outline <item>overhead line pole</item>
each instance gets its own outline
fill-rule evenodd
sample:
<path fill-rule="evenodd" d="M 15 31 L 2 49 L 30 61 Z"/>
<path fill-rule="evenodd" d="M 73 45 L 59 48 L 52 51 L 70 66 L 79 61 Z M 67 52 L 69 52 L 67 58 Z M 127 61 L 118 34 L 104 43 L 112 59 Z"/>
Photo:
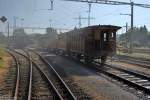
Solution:
<path fill-rule="evenodd" d="M 91 3 L 88 3 L 89 5 L 88 18 L 88 26 L 90 26 L 90 22 L 91 16 L 90 18 L 91 8 Z"/>
<path fill-rule="evenodd" d="M 80 13 L 78 18 L 73 18 L 79 20 L 78 24 L 80 29 L 82 25 L 81 20 L 84 19 L 88 19 L 88 25 L 90 25 L 90 19 L 95 19 L 90 17 L 91 16 L 85 17 L 81 17 Z"/>
<path fill-rule="evenodd" d="M 10 34 L 9 30 L 10 26 L 9 28 L 9 20 L 7 23 L 7 28 L 8 38 L 9 40 L 10 35 L 9 32 Z"/>
<path fill-rule="evenodd" d="M 132 35 L 133 31 L 134 19 L 133 20 L 134 14 L 134 4 L 135 3 L 131 2 L 131 27 L 130 40 L 130 51 L 128 52 L 132 53 L 133 46 Z"/>
<path fill-rule="evenodd" d="M 125 27 L 126 32 L 125 35 L 125 47 L 127 51 L 128 49 L 128 26 L 129 28 L 127 21 L 125 26 L 122 27 Z"/>
<path fill-rule="evenodd" d="M 53 6 L 54 0 L 50 0 L 51 5 L 50 10 L 53 10 Z"/>
<path fill-rule="evenodd" d="M 80 13 L 78 18 L 73 18 L 79 20 L 78 25 L 80 29 L 82 25 L 81 19 L 82 20 L 83 19 L 87 19 L 89 18 L 81 17 Z"/>
<path fill-rule="evenodd" d="M 78 25 L 79 23 L 79 28 L 81 28 L 81 24 L 82 26 L 81 21 L 81 16 L 80 14 L 78 19 L 79 21 Z M 83 19 L 83 18 L 82 17 L 82 19 Z"/>
<path fill-rule="evenodd" d="M 128 23 L 126 21 L 126 27 L 125 40 L 125 46 L 127 50 L 128 48 L 128 32 L 127 34 L 128 30 Z"/>

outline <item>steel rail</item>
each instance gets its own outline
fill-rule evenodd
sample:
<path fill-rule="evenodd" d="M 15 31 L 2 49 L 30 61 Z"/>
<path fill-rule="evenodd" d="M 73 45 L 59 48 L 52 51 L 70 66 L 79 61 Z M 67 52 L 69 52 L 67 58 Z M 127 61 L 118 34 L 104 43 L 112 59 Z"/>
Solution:
<path fill-rule="evenodd" d="M 18 99 L 18 95 L 19 85 L 20 74 L 19 73 L 20 71 L 18 70 L 20 70 L 18 61 L 16 57 L 11 51 L 7 50 L 6 50 L 13 58 L 15 61 L 17 69 L 16 78 L 15 92 L 14 93 L 13 99 L 16 100 Z"/>
<path fill-rule="evenodd" d="M 51 68 L 55 74 L 56 76 L 61 82 L 64 86 L 70 96 L 68 96 L 72 99 L 70 100 L 77 100 L 77 99 L 74 95 L 66 84 L 63 80 L 58 73 L 48 61 L 42 56 L 38 53 L 32 50 L 29 51 L 31 51 L 38 55 L 43 62 L 50 67 L 47 68 Z"/>
<path fill-rule="evenodd" d="M 149 85 L 148 84 L 148 88 L 150 84 L 150 76 L 144 75 L 137 72 L 131 71 L 129 71 L 126 69 L 119 68 L 114 66 L 110 66 L 110 65 L 106 67 L 106 65 L 105 63 L 102 67 L 101 64 L 102 63 L 94 61 L 90 66 L 87 66 L 88 65 L 83 62 L 84 61 L 79 61 L 75 59 L 71 59 L 82 64 L 85 66 L 86 64 L 86 68 L 89 67 L 88 68 L 97 72 L 101 74 L 102 73 L 121 82 L 123 82 L 123 83 L 136 89 L 137 87 L 137 89 L 142 91 L 147 94 L 150 95 L 150 89 L 145 87 L 144 88 L 144 84 L 141 84 L 137 83 L 125 78 L 126 77 L 121 77 L 121 74 L 119 77 L 119 75 L 112 72 L 108 69 L 106 68 L 111 68 L 119 71 L 124 73 L 128 73 L 130 75 L 135 77 L 133 78 L 138 78 L 142 80 L 142 79 L 147 80 Z M 69 58 L 67 57 L 66 57 L 67 59 Z"/>
<path fill-rule="evenodd" d="M 126 73 L 128 73 L 134 75 L 138 77 L 141 77 L 142 78 L 150 81 L 150 76 L 145 75 L 140 73 L 137 73 L 137 72 L 126 69 L 122 68 L 119 68 L 119 65 L 118 67 L 113 65 L 108 65 L 108 64 L 105 66 L 112 68 L 122 71 Z"/>
<path fill-rule="evenodd" d="M 103 73 L 109 76 L 110 77 L 111 77 L 123 82 L 124 83 L 128 85 L 136 88 L 140 90 L 145 92 L 146 93 L 150 95 L 150 89 L 147 88 L 143 86 L 136 83 L 137 82 L 132 82 L 132 81 L 122 77 L 113 73 L 114 72 L 109 71 L 109 69 L 108 70 L 106 69 L 106 70 L 102 68 L 98 67 L 100 66 L 94 65 L 94 69 Z M 105 68 L 110 68 L 117 70 L 120 70 L 118 71 L 126 73 L 132 76 L 136 76 L 134 77 L 136 78 L 144 79 L 150 81 L 150 77 L 144 75 L 134 72 L 120 68 L 113 66 L 105 64 L 104 67 Z"/>
<path fill-rule="evenodd" d="M 28 58 L 30 65 L 30 76 L 29 85 L 28 96 L 28 100 L 31 100 L 31 95 L 32 97 L 31 93 L 32 95 L 32 84 L 33 72 L 33 68 L 31 58 L 30 56 L 29 59 Z"/>
<path fill-rule="evenodd" d="M 141 60 L 134 59 L 132 58 L 120 57 L 118 58 L 120 58 L 124 60 L 124 59 L 127 60 L 137 62 L 139 62 L 139 66 L 141 62 L 141 66 L 143 63 L 143 65 L 145 64 L 149 65 L 150 68 L 150 62 Z"/>
<path fill-rule="evenodd" d="M 149 85 L 150 81 L 150 77 L 146 75 L 141 74 L 137 72 L 131 71 L 129 71 L 125 69 L 120 68 L 113 66 L 108 66 L 106 67 L 105 63 L 103 67 L 99 66 L 101 64 L 98 62 L 94 62 L 92 65 L 88 66 L 88 68 L 89 68 L 99 73 L 99 72 L 104 74 L 119 81 L 124 83 L 125 84 L 134 88 L 140 90 L 149 95 L 150 95 L 150 91 L 149 87 L 150 83 Z M 107 67 L 117 70 L 124 73 L 128 73 L 130 75 L 135 77 L 133 78 L 139 78 L 141 80 L 143 79 L 148 81 L 148 88 L 145 86 L 144 88 L 144 84 L 140 84 L 133 81 L 134 80 L 129 80 L 129 78 L 127 79 L 124 77 L 122 76 L 121 78 L 121 74 L 119 77 L 119 75 L 114 73 L 110 71 L 110 72 L 106 69 Z M 79 62 L 84 65 L 85 65 L 85 63 L 81 61 L 77 61 L 76 59 L 71 59 L 78 62 Z M 66 58 L 68 58 L 67 56 Z M 87 63 L 86 66 L 87 67 Z"/>
<path fill-rule="evenodd" d="M 42 69 L 30 58 L 32 57 L 28 57 L 31 56 L 25 51 L 24 51 L 28 56 L 27 56 L 17 51 L 14 51 L 17 53 L 23 56 L 29 60 L 31 60 L 31 64 L 32 62 L 34 66 L 35 65 L 38 70 L 39 70 L 48 82 L 52 87 L 52 88 L 57 96 L 58 98 L 56 99 L 61 100 L 65 100 L 63 98 L 58 91 L 52 82 L 45 73 L 46 72 L 42 71 Z"/>
<path fill-rule="evenodd" d="M 126 73 L 130 73 L 131 74 L 142 78 L 150 81 L 150 76 L 148 75 L 146 75 L 140 72 L 127 68 L 124 67 L 119 65 L 116 65 L 104 64 L 105 66 L 116 69 L 122 71 Z M 100 62 L 94 61 L 94 63 L 99 64 L 100 64 Z"/>
<path fill-rule="evenodd" d="M 32 68 L 32 64 L 30 60 L 30 59 L 31 58 L 27 59 L 29 63 L 29 77 L 28 90 L 28 94 L 27 99 L 30 100 L 31 100 L 31 96 L 32 86 L 32 71 L 33 73 Z M 19 53 L 15 50 L 10 50 L 12 51 L 18 54 Z M 18 90 L 19 92 L 19 88 L 18 86 Z M 19 93 L 15 94 L 18 95 L 18 94 Z M 16 59 L 17 59 L 17 58 L 16 57 Z M 18 99 L 18 96 L 17 97 Z M 16 100 L 17 100 L 17 99 L 16 98 Z"/>
<path fill-rule="evenodd" d="M 28 61 L 29 61 L 30 69 L 29 75 L 30 75 L 29 81 L 28 94 L 28 100 L 31 100 L 32 87 L 32 82 L 33 72 L 33 68 L 32 63 L 30 55 Z M 17 53 L 16 50 L 15 52 Z"/>
<path fill-rule="evenodd" d="M 109 67 L 117 70 L 122 71 L 126 73 L 128 73 L 142 78 L 150 81 L 150 76 L 146 75 L 143 74 L 130 69 L 121 68 L 123 67 L 118 65 L 113 65 L 105 64 L 106 67 Z M 95 63 L 100 64 L 100 63 L 95 61 Z"/>
<path fill-rule="evenodd" d="M 121 81 L 126 84 L 133 87 L 138 88 L 138 89 L 143 91 L 148 94 L 150 94 L 150 90 L 144 87 L 134 83 L 135 82 L 131 82 L 131 81 L 121 77 L 109 72 L 102 70 L 100 71 L 104 73 L 105 73 L 105 74 L 118 80 Z"/>
<path fill-rule="evenodd" d="M 123 57 L 119 56 L 118 57 L 119 61 L 132 64 L 134 65 L 138 65 L 139 67 L 143 67 L 149 69 L 150 69 L 150 62 L 142 60 L 138 60 L 133 58 L 129 58 L 122 56 Z"/>
<path fill-rule="evenodd" d="M 140 53 L 150 53 L 150 49 L 133 49 L 133 52 Z M 124 51 L 129 50 L 129 49 L 121 47 L 116 48 L 119 50 L 117 51 Z"/>

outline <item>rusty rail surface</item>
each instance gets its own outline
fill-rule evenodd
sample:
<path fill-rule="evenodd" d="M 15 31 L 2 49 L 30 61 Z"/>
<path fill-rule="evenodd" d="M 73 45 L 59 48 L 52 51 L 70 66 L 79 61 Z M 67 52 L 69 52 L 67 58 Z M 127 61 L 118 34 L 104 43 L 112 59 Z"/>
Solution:
<path fill-rule="evenodd" d="M 99 62 L 95 62 L 96 65 L 93 67 L 94 69 L 103 73 L 109 76 L 110 77 L 114 78 L 120 81 L 121 81 L 129 86 L 131 86 L 137 89 L 142 91 L 147 94 L 150 95 L 150 87 L 149 89 L 150 85 L 150 77 L 136 72 L 129 70 L 118 67 L 117 66 L 109 65 L 105 64 L 103 67 L 105 68 L 100 68 L 99 64 L 100 64 Z M 118 73 L 114 71 L 118 71 L 120 73 Z"/>
<path fill-rule="evenodd" d="M 29 100 L 31 100 L 31 96 L 32 86 L 32 64 L 30 60 L 31 59 L 27 59 L 29 63 L 29 77 L 28 81 L 29 79 L 28 86 L 28 92 L 27 95 L 28 93 L 27 98 Z M 18 95 L 19 91 L 19 87 L 20 83 L 19 84 L 20 77 L 17 78 L 17 84 L 18 82 L 17 86 L 17 90 L 16 88 L 15 93 L 14 100 L 17 100 L 19 98 Z M 15 58 L 17 62 L 18 66 L 18 75 L 22 74 L 20 72 L 21 69 L 19 67 L 19 63 L 18 58 L 14 55 L 16 54 L 12 54 Z M 17 55 L 18 53 L 18 52 L 14 50 L 11 50 L 11 51 L 16 53 Z"/>
<path fill-rule="evenodd" d="M 39 66 L 35 63 L 27 52 L 24 52 L 28 55 L 27 56 L 21 53 L 16 51 L 17 53 L 23 56 L 29 60 L 30 60 L 30 61 L 32 64 L 33 65 L 41 72 L 39 73 L 43 73 L 42 74 L 45 78 L 43 79 L 47 79 L 46 80 L 51 87 L 52 87 L 53 91 L 54 92 L 55 92 L 56 97 L 57 95 L 56 99 L 59 100 L 65 100 L 63 98 L 58 91 L 52 82 L 42 69 L 39 67 L 41 66 Z M 27 100 L 30 100 L 31 96 L 30 94 L 30 98 L 28 95 L 29 99 Z"/>
<path fill-rule="evenodd" d="M 12 56 L 15 61 L 17 69 L 16 78 L 16 82 L 14 96 L 14 100 L 15 100 L 19 99 L 17 98 L 18 96 L 19 84 L 19 80 L 20 76 L 19 71 L 20 70 L 19 67 L 19 63 L 16 57 L 11 51 L 7 50 L 8 53 Z"/>
<path fill-rule="evenodd" d="M 39 57 L 48 67 L 48 68 L 52 70 L 60 83 L 61 84 L 62 84 L 63 90 L 64 88 L 66 92 L 68 96 L 68 98 L 70 100 L 77 100 L 77 99 L 69 88 L 63 80 L 58 73 L 48 61 L 42 56 L 38 53 L 32 50 L 29 50 L 32 52 L 39 56 Z M 65 98 L 64 97 L 64 99 L 65 99 Z"/>

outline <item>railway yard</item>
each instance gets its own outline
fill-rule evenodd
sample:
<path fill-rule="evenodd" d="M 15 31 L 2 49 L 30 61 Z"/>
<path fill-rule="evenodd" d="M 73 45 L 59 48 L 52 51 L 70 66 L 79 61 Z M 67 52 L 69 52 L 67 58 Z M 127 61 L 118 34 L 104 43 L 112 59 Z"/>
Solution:
<path fill-rule="evenodd" d="M 150 0 L 0 0 L 0 68 L 0 100 L 150 100 L 150 25 L 149 21 L 150 15 L 148 11 L 150 7 Z M 120 17 L 122 16 L 128 16 L 126 17 Z"/>
<path fill-rule="evenodd" d="M 116 32 L 122 27 L 111 25 L 93 25 L 86 27 L 77 29 L 59 34 L 55 34 L 57 38 L 51 39 L 48 43 L 48 45 L 45 49 L 43 48 L 22 47 L 23 46 L 22 41 L 18 42 L 14 42 L 14 46 L 3 49 L 3 51 L 11 59 L 8 66 L 6 68 L 6 72 L 1 80 L 3 84 L 0 88 L 1 99 L 26 100 L 142 100 L 150 100 L 150 77 L 149 70 L 150 66 L 149 59 L 143 58 L 135 58 L 131 56 L 117 54 L 116 45 Z M 9 62 L 1 60 L 4 62 Z"/>
<path fill-rule="evenodd" d="M 150 93 L 149 62 L 145 60 L 140 60 L 124 56 L 118 56 L 112 59 L 108 59 L 106 65 L 102 66 L 102 68 L 97 59 L 93 64 L 86 65 L 83 61 L 79 61 L 75 59 L 68 56 L 57 55 L 51 52 L 43 50 L 42 51 L 24 50 L 9 50 L 7 51 L 13 60 L 11 66 L 9 70 L 5 76 L 5 81 L 3 85 L 0 89 L 1 90 L 0 94 L 2 98 L 0 99 L 4 99 L 25 100 L 60 100 L 101 100 L 150 100 Z"/>

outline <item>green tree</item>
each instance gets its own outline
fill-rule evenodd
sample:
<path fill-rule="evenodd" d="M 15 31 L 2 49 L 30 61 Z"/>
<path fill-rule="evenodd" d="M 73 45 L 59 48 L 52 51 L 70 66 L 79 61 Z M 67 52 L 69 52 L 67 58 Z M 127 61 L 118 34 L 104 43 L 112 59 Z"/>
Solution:
<path fill-rule="evenodd" d="M 150 41 L 149 39 L 147 27 L 145 25 L 139 28 L 137 28 L 137 27 L 133 29 L 132 33 L 131 34 L 131 29 L 128 30 L 127 35 L 128 41 L 128 43 L 131 36 L 132 41 L 135 46 L 147 46 L 148 44 L 147 45 L 148 41 Z M 125 41 L 125 36 L 126 32 L 125 34 L 120 35 L 119 40 L 121 41 Z"/>

